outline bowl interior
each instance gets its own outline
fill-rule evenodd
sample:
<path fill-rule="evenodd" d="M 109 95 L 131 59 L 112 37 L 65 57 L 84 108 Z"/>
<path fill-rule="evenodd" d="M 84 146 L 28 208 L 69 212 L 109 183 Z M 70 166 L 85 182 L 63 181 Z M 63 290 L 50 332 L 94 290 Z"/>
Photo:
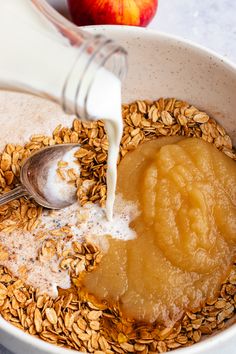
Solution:
<path fill-rule="evenodd" d="M 160 97 L 174 97 L 185 100 L 200 108 L 219 121 L 225 128 L 236 145 L 236 134 L 235 121 L 236 101 L 235 97 L 236 89 L 236 68 L 212 53 L 177 39 L 143 29 L 106 26 L 92 28 L 88 31 L 104 33 L 116 40 L 128 50 L 129 56 L 129 72 L 123 86 L 123 102 L 130 102 L 137 99 L 156 99 Z M 2 126 L 0 132 L 0 150 L 4 147 L 6 143 L 23 143 L 33 134 L 50 134 L 57 125 L 61 124 L 70 126 L 73 120 L 73 116 L 66 116 L 57 105 L 42 99 L 23 94 L 0 91 L 0 119 Z M 15 338 L 19 337 L 18 330 L 9 325 L 4 325 L 4 321 L 0 318 L 0 337 L 4 344 L 10 348 L 14 348 L 16 352 L 23 353 L 29 345 L 33 353 L 58 353 L 58 349 L 52 346 L 29 337 L 20 332 L 19 345 Z M 212 347 L 212 341 L 207 340 L 204 348 L 199 344 L 190 349 L 183 349 L 183 353 L 211 353 L 207 351 Z M 227 338 L 232 338 L 233 331 L 228 332 Z M 1 331 L 8 333 L 5 341 Z M 60 348 L 61 353 L 68 352 Z M 25 348 L 23 342 L 28 343 Z M 219 353 L 215 349 L 214 354 Z"/>

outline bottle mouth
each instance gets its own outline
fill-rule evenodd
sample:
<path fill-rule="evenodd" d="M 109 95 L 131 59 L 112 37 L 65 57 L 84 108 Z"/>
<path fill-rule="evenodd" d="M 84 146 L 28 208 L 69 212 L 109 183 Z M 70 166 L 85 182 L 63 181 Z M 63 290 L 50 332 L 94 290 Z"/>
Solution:
<path fill-rule="evenodd" d="M 79 118 L 83 120 L 95 120 L 102 117 L 95 117 L 90 115 L 87 108 L 88 97 L 96 75 L 99 69 L 103 67 L 112 73 L 122 81 L 125 77 L 127 72 L 127 52 L 120 46 L 112 40 L 101 35 L 97 35 L 89 40 L 80 48 L 76 61 L 67 78 L 64 87 L 62 96 L 63 108 L 68 114 L 74 114 Z"/>

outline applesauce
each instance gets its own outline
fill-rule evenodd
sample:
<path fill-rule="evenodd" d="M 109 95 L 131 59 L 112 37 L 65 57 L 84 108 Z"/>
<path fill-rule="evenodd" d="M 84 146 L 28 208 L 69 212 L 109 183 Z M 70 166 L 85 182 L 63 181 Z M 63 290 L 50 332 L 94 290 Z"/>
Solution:
<path fill-rule="evenodd" d="M 236 166 L 234 161 L 219 151 L 211 144 L 196 138 L 185 139 L 178 137 L 170 137 L 147 142 L 141 145 L 134 151 L 127 154 L 118 167 L 118 193 L 122 193 L 123 198 L 139 205 L 140 214 L 130 225 L 135 231 L 137 236 L 135 240 L 124 241 L 109 239 L 109 247 L 100 264 L 93 272 L 84 274 L 83 284 L 87 292 L 101 300 L 105 300 L 112 305 L 118 305 L 125 316 L 141 321 L 153 322 L 157 321 L 170 325 L 181 317 L 185 310 L 192 310 L 204 304 L 207 299 L 212 299 L 216 297 L 222 283 L 228 274 L 236 253 Z"/>

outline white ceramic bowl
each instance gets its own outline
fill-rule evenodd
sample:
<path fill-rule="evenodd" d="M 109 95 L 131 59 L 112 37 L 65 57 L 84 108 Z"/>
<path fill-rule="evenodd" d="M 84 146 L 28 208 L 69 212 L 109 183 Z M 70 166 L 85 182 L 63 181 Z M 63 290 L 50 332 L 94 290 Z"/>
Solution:
<path fill-rule="evenodd" d="M 187 101 L 204 110 L 218 120 L 226 129 L 236 143 L 235 115 L 236 109 L 236 66 L 214 53 L 186 41 L 145 29 L 136 28 L 104 26 L 90 28 L 89 30 L 95 32 L 101 32 L 121 43 L 129 51 L 129 72 L 123 89 L 123 101 L 127 102 L 137 99 L 155 99 L 161 97 L 177 97 Z M 44 100 L 18 94 L 0 93 L 0 122 L 5 122 L 0 134 L 0 148 L 8 141 L 21 142 L 28 138 L 31 133 L 49 133 L 59 123 L 71 125 L 72 117 L 66 117 L 57 106 Z M 19 354 L 74 353 L 79 352 L 69 351 L 49 344 L 24 333 L 0 318 L 0 342 L 15 353 Z M 236 353 L 236 325 L 232 325 L 230 328 L 189 348 L 172 351 L 177 354 L 231 354 Z M 16 126 L 21 128 L 16 130 Z"/>

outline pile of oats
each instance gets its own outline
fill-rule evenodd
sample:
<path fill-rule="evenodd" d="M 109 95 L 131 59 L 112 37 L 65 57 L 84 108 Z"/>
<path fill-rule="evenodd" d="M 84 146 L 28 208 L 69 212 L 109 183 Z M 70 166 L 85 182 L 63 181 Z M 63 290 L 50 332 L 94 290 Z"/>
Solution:
<path fill-rule="evenodd" d="M 39 295 L 38 290 L 24 283 L 23 279 L 17 279 L 5 268 L 0 265 L 0 313 L 2 317 L 17 327 L 48 342 L 61 346 L 95 354 L 110 353 L 162 353 L 174 349 L 191 345 L 199 341 L 202 337 L 223 329 L 235 321 L 236 305 L 236 262 L 232 267 L 230 274 L 221 287 L 218 298 L 191 312 L 186 312 L 182 319 L 169 329 L 159 324 L 138 323 L 132 320 L 124 319 L 117 308 L 109 308 L 106 304 L 86 299 L 79 287 L 78 274 L 81 270 L 92 271 L 101 260 L 102 255 L 97 247 L 88 242 L 82 244 L 74 243 L 72 250 L 63 255 L 61 267 L 70 271 L 73 287 L 69 290 L 60 292 L 56 300 L 46 295 Z M 22 161 L 35 151 L 43 147 L 61 143 L 79 143 L 81 147 L 76 154 L 81 167 L 80 179 L 76 178 L 79 199 L 83 206 L 87 202 L 100 202 L 102 206 L 106 199 L 106 166 L 108 143 L 102 122 L 82 122 L 75 120 L 71 129 L 58 126 L 51 137 L 36 135 L 24 146 L 7 145 L 0 157 L 0 192 L 6 192 L 17 185 Z M 232 141 L 223 128 L 205 113 L 185 102 L 175 99 L 161 99 L 157 101 L 139 101 L 123 106 L 124 132 L 120 149 L 120 159 L 143 142 L 163 136 L 172 136 L 177 135 L 201 138 L 213 144 L 231 158 L 236 160 L 236 155 L 232 148 Z M 22 198 L 0 207 L 0 231 L 10 232 L 17 228 L 31 231 L 37 227 L 43 210 L 32 201 Z M 0 244 L 0 261 L 8 257 L 7 251 Z M 89 181 L 89 188 L 83 189 L 83 181 Z M 51 244 L 50 238 L 46 240 L 48 248 Z"/>

